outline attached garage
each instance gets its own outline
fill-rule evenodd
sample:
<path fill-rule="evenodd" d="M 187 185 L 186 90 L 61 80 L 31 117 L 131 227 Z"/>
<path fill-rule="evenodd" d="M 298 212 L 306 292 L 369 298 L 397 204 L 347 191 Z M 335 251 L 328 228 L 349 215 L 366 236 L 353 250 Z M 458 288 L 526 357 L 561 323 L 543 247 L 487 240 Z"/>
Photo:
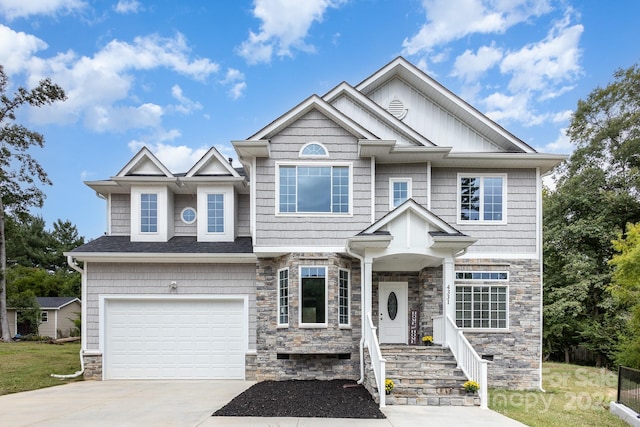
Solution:
<path fill-rule="evenodd" d="M 245 355 L 247 347 L 247 302 L 245 298 L 208 297 L 166 298 L 143 298 L 112 297 L 103 300 L 104 320 L 103 347 L 104 379 L 243 379 L 245 375 Z"/>

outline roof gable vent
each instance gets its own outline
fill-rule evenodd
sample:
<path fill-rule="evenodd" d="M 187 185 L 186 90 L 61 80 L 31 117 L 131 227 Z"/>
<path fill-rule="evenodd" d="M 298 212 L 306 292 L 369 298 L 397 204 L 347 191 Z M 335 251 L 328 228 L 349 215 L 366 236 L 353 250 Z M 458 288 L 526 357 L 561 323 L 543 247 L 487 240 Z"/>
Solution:
<path fill-rule="evenodd" d="M 387 110 L 390 113 L 400 120 L 402 120 L 406 115 L 408 111 L 404 106 L 403 102 L 396 98 L 389 102 L 389 104 Z"/>

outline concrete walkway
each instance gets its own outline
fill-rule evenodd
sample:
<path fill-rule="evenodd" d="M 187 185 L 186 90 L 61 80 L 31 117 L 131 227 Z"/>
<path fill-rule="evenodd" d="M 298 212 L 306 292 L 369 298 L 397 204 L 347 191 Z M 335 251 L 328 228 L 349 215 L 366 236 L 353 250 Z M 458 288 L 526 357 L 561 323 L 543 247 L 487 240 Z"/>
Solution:
<path fill-rule="evenodd" d="M 411 427 L 425 424 L 450 427 L 465 426 L 496 426 L 515 427 L 524 425 L 492 411 L 473 407 L 437 407 L 387 406 L 383 411 L 388 418 L 383 420 L 300 418 L 212 417 L 213 413 L 254 383 L 245 381 L 177 381 L 84 381 L 22 393 L 0 396 L 0 424 L 4 426 L 72 427 L 101 426 L 117 427 L 124 426 L 173 426 L 180 427 L 235 426 L 312 427 L 321 426 L 384 427 Z"/>

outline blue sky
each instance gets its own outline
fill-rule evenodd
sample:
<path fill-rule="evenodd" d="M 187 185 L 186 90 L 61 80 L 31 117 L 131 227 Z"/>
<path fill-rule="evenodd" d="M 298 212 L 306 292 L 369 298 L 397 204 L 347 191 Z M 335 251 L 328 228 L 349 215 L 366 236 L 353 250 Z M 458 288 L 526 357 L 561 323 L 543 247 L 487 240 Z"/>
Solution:
<path fill-rule="evenodd" d="M 51 107 L 20 111 L 19 122 L 46 135 L 46 147 L 33 153 L 49 174 L 54 186 L 43 188 L 47 196 L 43 210 L 38 210 L 50 228 L 56 219 L 70 220 L 87 239 L 98 237 L 106 230 L 105 204 L 82 181 L 104 179 L 114 175 L 145 144 L 174 172 L 185 172 L 213 144 L 226 156 L 236 158 L 229 141 L 247 138 L 310 95 L 322 95 L 344 80 L 354 86 L 400 54 L 541 152 L 570 153 L 572 148 L 563 133 L 578 102 L 597 86 L 606 86 L 616 68 L 627 68 L 640 60 L 639 2 L 635 0 L 602 1 L 540 0 L 335 0 L 174 1 L 0 0 L 0 61 L 14 86 L 32 86 L 46 76 L 65 89 L 69 100 Z"/>

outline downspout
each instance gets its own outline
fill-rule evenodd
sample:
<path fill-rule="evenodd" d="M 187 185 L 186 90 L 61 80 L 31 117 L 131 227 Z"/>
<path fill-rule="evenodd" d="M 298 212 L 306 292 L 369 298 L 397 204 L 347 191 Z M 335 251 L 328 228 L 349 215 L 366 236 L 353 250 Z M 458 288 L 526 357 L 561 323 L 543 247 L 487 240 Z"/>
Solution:
<path fill-rule="evenodd" d="M 351 250 L 347 241 L 346 250 L 347 254 L 352 257 L 357 259 L 360 261 L 361 293 L 361 337 L 359 345 L 360 374 L 360 378 L 357 380 L 357 384 L 362 384 L 364 381 L 364 350 L 365 330 L 365 326 L 366 316 L 364 306 L 364 290 L 362 289 L 365 281 L 363 275 L 365 270 L 364 267 L 364 258 Z"/>
<path fill-rule="evenodd" d="M 82 345 L 79 353 L 81 369 L 73 374 L 64 375 L 56 374 L 51 374 L 51 377 L 62 379 L 67 379 L 76 378 L 83 375 L 85 368 L 83 355 L 84 351 L 84 347 L 86 340 L 85 328 L 86 316 L 85 317 L 86 309 L 86 303 L 82 303 L 81 326 L 81 339 Z M 81 274 L 82 291 L 82 295 L 86 295 L 84 270 L 80 268 L 76 262 L 71 255 L 67 255 L 67 262 L 70 267 Z"/>

